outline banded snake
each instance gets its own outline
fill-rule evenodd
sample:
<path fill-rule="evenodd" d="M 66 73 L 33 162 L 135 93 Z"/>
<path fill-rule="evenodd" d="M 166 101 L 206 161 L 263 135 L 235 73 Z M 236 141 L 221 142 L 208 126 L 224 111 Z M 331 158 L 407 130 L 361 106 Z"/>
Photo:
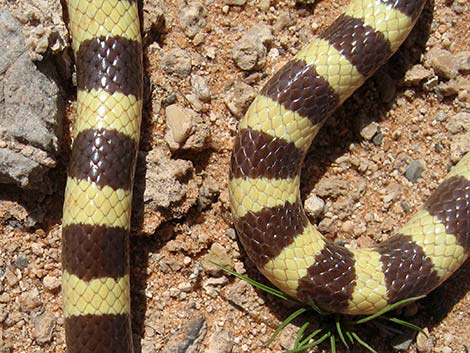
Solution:
<path fill-rule="evenodd" d="M 314 303 L 326 311 L 356 315 L 376 312 L 388 304 L 410 297 L 428 293 L 448 278 L 468 257 L 470 250 L 469 220 L 470 174 L 470 155 L 465 156 L 453 169 L 420 211 L 409 220 L 396 236 L 373 248 L 356 250 L 334 244 L 326 240 L 307 219 L 302 206 L 299 189 L 301 166 L 307 150 L 323 122 L 344 101 L 394 53 L 411 30 L 424 5 L 425 0 L 353 0 L 344 13 L 269 80 L 240 122 L 230 164 L 229 191 L 234 223 L 241 241 L 249 257 L 269 280 L 286 293 L 305 303 Z M 77 70 L 78 100 L 73 144 L 64 203 L 63 228 L 63 299 L 68 352 L 133 352 L 130 317 L 129 234 L 133 176 L 139 140 L 143 87 L 142 43 L 137 4 L 134 0 L 67 0 Z"/>

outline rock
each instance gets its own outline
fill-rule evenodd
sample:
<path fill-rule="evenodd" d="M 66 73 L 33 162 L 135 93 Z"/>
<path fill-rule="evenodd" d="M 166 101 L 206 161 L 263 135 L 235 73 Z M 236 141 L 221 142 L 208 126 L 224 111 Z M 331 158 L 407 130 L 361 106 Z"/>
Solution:
<path fill-rule="evenodd" d="M 449 118 L 447 124 L 446 123 L 446 128 L 450 133 L 455 134 L 463 132 L 470 131 L 470 113 L 468 112 L 460 112 Z"/>
<path fill-rule="evenodd" d="M 179 15 L 180 24 L 184 32 L 189 38 L 193 38 L 206 26 L 207 20 L 206 22 L 207 11 L 205 7 L 201 2 L 197 1 L 190 1 L 188 4 L 184 1 L 180 1 L 181 5 Z"/>
<path fill-rule="evenodd" d="M 296 20 L 294 16 L 289 12 L 282 11 L 278 16 L 273 26 L 274 31 L 277 33 L 288 27 L 289 27 L 293 26 L 296 22 Z"/>
<path fill-rule="evenodd" d="M 446 79 L 450 79 L 454 78 L 458 75 L 459 67 L 459 63 L 457 59 L 453 54 L 448 51 L 444 49 L 432 48 L 427 55 L 427 59 L 429 63 L 435 72 L 440 76 Z"/>
<path fill-rule="evenodd" d="M 147 234 L 152 234 L 161 223 L 184 216 L 195 203 L 197 198 L 198 188 L 197 182 L 191 178 L 194 171 L 191 161 L 170 158 L 168 149 L 156 147 L 151 151 L 147 153 L 140 152 L 139 157 L 141 161 L 137 163 L 136 180 L 145 180 L 145 184 L 136 183 L 135 188 L 135 194 L 140 196 L 144 204 L 144 210 L 140 207 L 135 209 L 138 212 L 144 212 L 146 216 L 144 222 L 143 232 Z M 137 212 L 134 217 L 142 217 Z"/>
<path fill-rule="evenodd" d="M 61 279 L 55 276 L 50 275 L 46 275 L 43 279 L 43 284 L 46 289 L 53 292 L 57 290 L 61 287 Z"/>
<path fill-rule="evenodd" d="M 169 74 L 172 74 L 180 78 L 184 78 L 188 77 L 191 72 L 192 66 L 192 61 L 191 57 L 188 52 L 179 48 L 171 49 L 163 55 L 161 62 L 161 66 L 164 71 Z"/>
<path fill-rule="evenodd" d="M 203 107 L 200 100 L 195 94 L 191 93 L 186 95 L 185 96 L 186 100 L 189 102 L 192 108 L 196 112 L 201 112 L 203 108 Z"/>
<path fill-rule="evenodd" d="M 28 266 L 28 258 L 22 255 L 19 255 L 15 260 L 15 265 L 18 269 L 23 270 L 27 268 Z"/>
<path fill-rule="evenodd" d="M 0 52 L 0 183 L 14 184 L 22 188 L 38 189 L 45 193 L 51 190 L 45 175 L 55 164 L 55 156 L 58 152 L 58 139 L 60 135 L 64 110 L 58 87 L 54 80 L 46 76 L 43 72 L 50 72 L 53 77 L 54 70 L 52 66 L 44 65 L 42 72 L 33 64 L 26 49 L 21 26 L 6 12 L 0 12 L 0 46 L 5 49 Z"/>
<path fill-rule="evenodd" d="M 206 353 L 231 353 L 232 351 L 233 343 L 231 335 L 229 331 L 222 329 L 215 331 L 209 339 L 208 346 Z"/>
<path fill-rule="evenodd" d="M 214 276 L 218 275 L 223 271 L 216 265 L 219 265 L 233 270 L 234 266 L 234 262 L 228 254 L 227 250 L 221 245 L 217 243 L 213 243 L 208 253 L 204 257 L 202 261 L 202 265 L 204 270 L 208 273 Z"/>
<path fill-rule="evenodd" d="M 317 219 L 322 215 L 324 211 L 325 203 L 321 198 L 315 195 L 311 195 L 306 199 L 304 204 L 304 208 L 307 214 L 311 216 L 312 218 Z"/>
<path fill-rule="evenodd" d="M 209 207 L 217 198 L 220 193 L 216 182 L 214 178 L 209 176 L 205 178 L 201 187 L 197 201 L 199 210 L 203 210 Z"/>
<path fill-rule="evenodd" d="M 54 314 L 46 311 L 34 320 L 34 328 L 32 332 L 33 338 L 41 345 L 51 341 L 53 333 L 54 328 L 56 323 L 56 319 Z"/>
<path fill-rule="evenodd" d="M 465 51 L 457 53 L 456 57 L 458 65 L 458 69 L 460 73 L 466 74 L 470 73 L 470 51 Z"/>
<path fill-rule="evenodd" d="M 427 80 L 434 75 L 433 74 L 433 73 L 422 65 L 420 64 L 416 64 L 418 65 L 415 65 L 405 73 L 405 77 L 404 77 L 403 81 L 406 86 L 419 86 L 423 81 Z"/>
<path fill-rule="evenodd" d="M 199 348 L 200 342 L 203 338 L 206 332 L 206 321 L 205 316 L 201 315 L 195 317 L 190 320 L 182 327 L 171 337 L 169 339 L 168 343 L 162 348 L 162 352 L 167 353 L 184 353 L 197 352 Z"/>
<path fill-rule="evenodd" d="M 369 141 L 376 135 L 379 130 L 379 124 L 375 122 L 371 122 L 362 128 L 360 132 L 361 138 L 362 136 L 365 140 Z"/>
<path fill-rule="evenodd" d="M 143 3 L 143 11 L 142 9 L 143 17 L 143 35 L 145 43 L 154 42 L 156 38 L 158 38 L 159 34 L 164 32 L 165 26 L 165 16 L 164 11 L 161 6 L 159 2 L 153 2 L 147 1 Z"/>
<path fill-rule="evenodd" d="M 257 299 L 253 294 L 251 285 L 244 281 L 237 281 L 232 284 L 228 286 L 226 286 L 225 295 L 230 302 L 248 312 L 253 312 L 260 304 Z"/>
<path fill-rule="evenodd" d="M 179 151 L 189 151 L 196 152 L 201 151 L 208 147 L 209 141 L 210 143 L 211 132 L 210 128 L 200 115 L 195 112 L 188 109 L 184 109 L 185 113 L 192 115 L 192 127 L 190 131 L 190 135 L 185 139 L 184 143 L 177 143 L 171 135 L 170 131 L 168 131 L 164 138 L 169 147 L 172 152 Z M 176 127 L 176 129 L 180 129 L 182 127 Z"/>
<path fill-rule="evenodd" d="M 174 160 L 167 157 L 160 149 L 154 149 L 148 153 L 146 158 L 147 164 L 146 187 L 144 197 L 144 202 L 157 207 L 169 208 L 171 204 L 180 202 L 184 196 L 186 188 L 180 181 L 186 178 L 188 174 L 192 174 L 193 166 L 190 161 L 182 160 Z"/>
<path fill-rule="evenodd" d="M 245 71 L 256 70 L 262 68 L 266 64 L 267 48 L 273 41 L 273 35 L 270 27 L 266 25 L 258 25 L 249 29 L 235 44 L 232 50 L 232 56 L 237 67 Z"/>
<path fill-rule="evenodd" d="M 34 288 L 30 290 L 22 293 L 21 294 L 19 298 L 21 310 L 24 312 L 30 312 L 42 305 L 41 299 L 40 298 L 40 294 L 37 288 Z"/>
<path fill-rule="evenodd" d="M 250 86 L 245 83 L 238 81 L 230 85 L 225 95 L 224 102 L 230 111 L 236 118 L 240 119 L 246 112 L 249 106 L 253 101 L 257 94 L 254 88 Z"/>
<path fill-rule="evenodd" d="M 21 55 L 25 53 L 25 45 L 20 24 L 13 18 L 9 12 L 5 11 L 0 11 L 0 44 L 3 49 L 0 53 L 0 75 L 4 75 L 7 70 Z"/>
<path fill-rule="evenodd" d="M 424 166 L 422 161 L 418 160 L 411 160 L 405 172 L 405 176 L 410 182 L 415 183 L 421 176 L 424 170 Z"/>
<path fill-rule="evenodd" d="M 435 119 L 436 121 L 441 122 L 445 121 L 447 119 L 447 115 L 445 111 L 440 110 L 436 112 Z"/>
<path fill-rule="evenodd" d="M 69 33 L 65 25 L 62 14 L 61 2 L 56 0 L 48 1 L 46 5 L 42 0 L 31 0 L 26 2 L 16 3 L 14 7 L 10 7 L 14 17 L 21 22 L 25 36 L 25 42 L 29 52 L 29 55 L 33 61 L 40 61 L 51 54 L 64 55 L 65 51 L 69 44 Z"/>
<path fill-rule="evenodd" d="M 469 152 L 470 152 L 470 132 L 465 132 L 467 133 L 459 134 L 454 136 L 451 141 L 450 152 L 450 157 L 452 162 L 457 163 L 462 157 L 464 155 Z"/>
<path fill-rule="evenodd" d="M 226 276 L 223 276 L 219 277 L 210 277 L 203 281 L 202 286 L 207 295 L 208 295 L 213 298 L 215 298 L 219 296 L 221 287 L 222 287 L 228 283 L 228 280 Z"/>
<path fill-rule="evenodd" d="M 195 95 L 202 101 L 207 102 L 211 100 L 211 92 L 208 86 L 207 82 L 205 78 L 199 75 L 192 75 L 191 78 L 191 83 L 192 89 Z"/>
<path fill-rule="evenodd" d="M 336 178 L 322 178 L 318 183 L 315 188 L 317 195 L 322 198 L 328 198 L 335 199 L 341 196 L 344 196 L 350 198 L 354 201 L 358 200 L 362 195 L 366 189 L 367 183 L 364 178 L 358 178 L 353 182 Z"/>
<path fill-rule="evenodd" d="M 172 104 L 165 108 L 166 122 L 170 132 L 173 139 L 176 143 L 181 144 L 185 142 L 189 136 L 193 128 L 193 119 L 194 113 L 188 109 L 181 107 L 176 104 Z"/>

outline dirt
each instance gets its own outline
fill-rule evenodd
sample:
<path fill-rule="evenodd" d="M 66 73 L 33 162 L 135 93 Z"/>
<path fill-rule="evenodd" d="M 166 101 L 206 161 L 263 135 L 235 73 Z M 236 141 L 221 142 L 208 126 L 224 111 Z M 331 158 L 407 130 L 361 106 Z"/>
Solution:
<path fill-rule="evenodd" d="M 192 107 L 185 96 L 191 92 L 191 79 L 168 75 L 160 66 L 163 54 L 174 47 L 184 49 L 192 57 L 192 73 L 205 77 L 212 93 L 211 100 L 203 102 L 199 114 L 211 129 L 210 141 L 202 151 L 173 153 L 172 158 L 190 160 L 193 165 L 193 186 L 210 177 L 218 193 L 206 208 L 185 204 L 183 213 L 158 222 L 139 204 L 135 205 L 131 241 L 133 330 L 138 352 L 170 352 L 170 342 L 182 339 L 180 329 L 196 318 L 199 326 L 202 314 L 204 323 L 195 351 L 246 352 L 282 352 L 289 348 L 299 324 L 289 326 L 286 332 L 268 346 L 267 342 L 279 323 L 293 311 L 292 307 L 228 276 L 224 276 L 203 262 L 207 254 L 234 264 L 234 268 L 257 280 L 267 283 L 246 257 L 235 237 L 228 207 L 227 181 L 229 160 L 236 121 L 227 108 L 224 99 L 231 84 L 241 80 L 259 90 L 268 77 L 299 50 L 305 41 L 324 30 L 343 10 L 347 1 L 322 1 L 312 5 L 296 5 L 293 1 L 263 2 L 248 1 L 244 6 L 227 5 L 220 0 L 207 1 L 206 26 L 200 30 L 204 38 L 190 39 L 180 26 L 180 4 L 173 0 L 162 3 L 152 0 L 144 2 L 144 19 L 155 24 L 164 13 L 165 25 L 158 24 L 158 32 L 147 32 L 145 51 L 146 82 L 152 82 L 145 104 L 143 136 L 140 148 L 144 153 L 164 144 L 163 139 L 167 131 L 164 115 L 165 101 L 173 94 L 181 106 Z M 315 220 L 326 236 L 359 245 L 369 245 L 386 239 L 419 208 L 443 178 L 451 165 L 450 152 L 453 135 L 435 117 L 442 111 L 447 118 L 470 109 L 470 103 L 464 95 L 441 97 L 421 84 L 406 86 L 403 82 L 406 73 L 413 65 L 424 62 L 425 55 L 433 47 L 446 49 L 455 54 L 470 50 L 470 7 L 464 2 L 437 0 L 434 5 L 428 4 L 414 31 L 398 54 L 338 110 L 319 134 L 306 159 L 302 182 L 303 198 L 308 198 L 321 178 L 335 178 L 354 184 L 365 179 L 366 186 L 357 199 L 346 195 L 326 199 L 325 221 Z M 57 171 L 50 172 L 56 177 L 55 193 L 48 197 L 46 219 L 32 228 L 24 224 L 25 212 L 32 211 L 21 202 L 22 191 L 14 189 L 7 191 L 11 198 L 0 201 L 0 352 L 65 352 L 60 293 L 60 218 L 67 156 L 62 156 Z M 429 329 L 431 352 L 467 352 L 470 348 L 470 264 L 468 260 L 450 279 L 408 311 L 408 320 Z M 269 49 L 266 64 L 261 70 L 246 73 L 237 68 L 232 59 L 232 45 L 251 27 L 258 24 L 275 25 L 281 14 L 289 14 L 292 24 L 273 32 L 274 40 Z M 389 337 L 371 327 L 361 335 L 380 352 L 391 352 Z M 423 161 L 424 171 L 414 184 L 403 177 L 410 159 Z M 372 122 L 378 123 L 381 141 L 361 138 L 360 129 Z M 75 95 L 71 89 L 64 92 L 68 99 L 67 120 L 73 121 Z M 159 224 L 155 232 L 146 235 L 145 224 Z M 21 6 L 14 2 L 0 4 L 16 12 Z M 197 189 L 192 187 L 188 199 L 197 200 Z M 221 339 L 229 342 L 228 346 L 216 348 Z M 415 343 L 406 352 L 418 352 Z M 455 6 L 466 7 L 461 14 Z M 136 184 L 145 182 L 137 177 Z M 365 351 L 357 346 L 355 352 Z"/>

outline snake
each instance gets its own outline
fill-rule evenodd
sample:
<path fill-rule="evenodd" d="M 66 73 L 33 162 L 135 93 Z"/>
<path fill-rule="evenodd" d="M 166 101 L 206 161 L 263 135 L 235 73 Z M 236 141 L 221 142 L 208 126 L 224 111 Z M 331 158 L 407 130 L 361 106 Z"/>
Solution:
<path fill-rule="evenodd" d="M 470 154 L 463 156 L 420 210 L 393 236 L 374 247 L 355 249 L 328 241 L 309 221 L 304 211 L 300 194 L 300 176 L 304 158 L 316 134 L 327 118 L 395 52 L 411 31 L 425 4 L 425 0 L 353 0 L 343 13 L 324 31 L 303 48 L 266 83 L 241 120 L 234 140 L 228 179 L 228 190 L 234 226 L 247 255 L 263 275 L 282 291 L 306 304 L 314 304 L 327 312 L 357 315 L 373 313 L 403 299 L 427 294 L 442 283 L 466 261 L 470 252 Z M 62 292 L 67 352 L 133 353 L 130 298 L 129 236 L 133 181 L 141 122 L 143 86 L 142 42 L 137 2 L 133 0 L 66 0 L 77 74 L 77 103 L 70 160 L 68 167 L 62 223 Z"/>

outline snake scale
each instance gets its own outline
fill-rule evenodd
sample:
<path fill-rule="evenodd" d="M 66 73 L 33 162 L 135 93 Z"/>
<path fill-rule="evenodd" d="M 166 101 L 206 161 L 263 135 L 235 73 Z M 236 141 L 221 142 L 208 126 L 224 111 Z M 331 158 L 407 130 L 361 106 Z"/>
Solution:
<path fill-rule="evenodd" d="M 369 314 L 404 298 L 426 294 L 448 278 L 468 258 L 470 251 L 470 155 L 465 156 L 453 169 L 424 205 L 395 236 L 375 247 L 357 250 L 337 245 L 326 240 L 307 219 L 302 206 L 299 189 L 301 165 L 312 140 L 326 118 L 392 55 L 410 32 L 424 5 L 425 0 L 353 0 L 345 12 L 270 79 L 240 122 L 230 164 L 229 191 L 234 223 L 241 241 L 249 257 L 269 280 L 286 293 L 307 304 L 312 303 L 329 312 L 352 314 Z M 77 115 L 64 204 L 63 229 L 63 296 L 67 352 L 100 352 L 130 353 L 133 349 L 130 315 L 129 252 L 128 239 L 134 169 L 139 140 L 143 85 L 142 49 L 138 9 L 136 0 L 67 0 L 77 71 Z"/>

